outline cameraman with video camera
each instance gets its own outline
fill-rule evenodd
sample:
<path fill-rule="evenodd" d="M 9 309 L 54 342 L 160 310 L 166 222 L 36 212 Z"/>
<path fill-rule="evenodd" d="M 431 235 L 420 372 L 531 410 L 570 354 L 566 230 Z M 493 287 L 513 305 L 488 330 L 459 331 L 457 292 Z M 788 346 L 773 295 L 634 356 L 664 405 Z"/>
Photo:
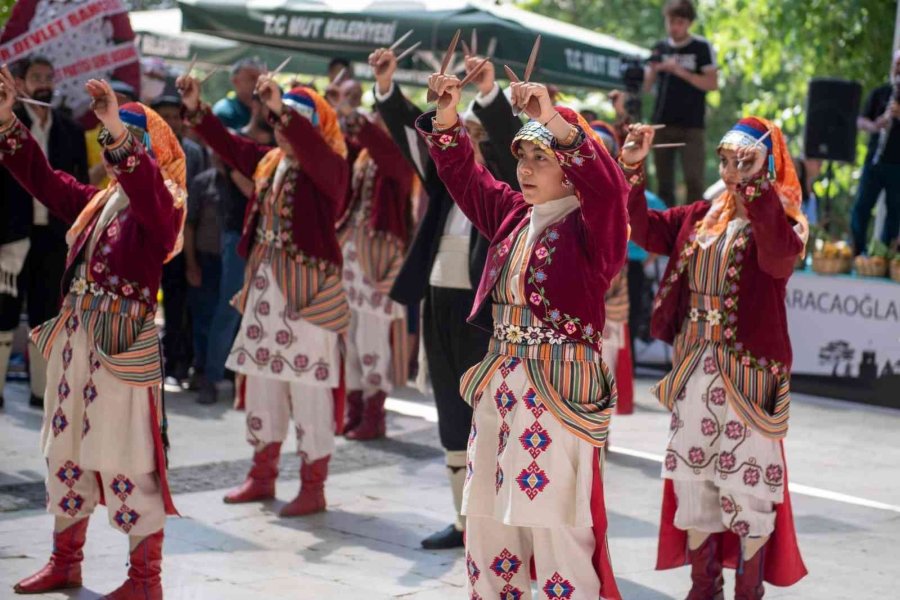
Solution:
<path fill-rule="evenodd" d="M 705 133 L 704 125 L 706 92 L 718 90 L 716 55 L 713 47 L 706 39 L 691 34 L 690 29 L 696 18 L 696 12 L 691 0 L 668 0 L 663 9 L 666 28 L 669 38 L 654 45 L 645 71 L 644 92 L 650 92 L 655 86 L 656 99 L 652 123 L 667 125 L 656 133 L 655 140 L 656 144 L 685 143 L 683 148 L 658 148 L 654 150 L 654 161 L 658 185 L 658 195 L 670 206 L 675 205 L 675 158 L 677 152 L 681 152 L 683 175 L 687 191 L 686 204 L 700 199 L 704 191 Z"/>

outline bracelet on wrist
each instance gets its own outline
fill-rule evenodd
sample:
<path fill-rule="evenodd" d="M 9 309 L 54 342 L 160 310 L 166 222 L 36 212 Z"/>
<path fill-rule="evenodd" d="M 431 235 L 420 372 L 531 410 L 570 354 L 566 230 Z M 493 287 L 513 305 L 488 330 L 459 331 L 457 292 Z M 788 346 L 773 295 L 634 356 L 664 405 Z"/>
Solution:
<path fill-rule="evenodd" d="M 636 163 L 629 163 L 624 160 L 621 155 L 618 159 L 619 164 L 625 169 L 631 171 L 635 171 L 641 169 L 644 162 L 644 158 Z"/>
<path fill-rule="evenodd" d="M 456 123 L 455 122 L 451 124 L 447 125 L 439 122 L 437 117 L 432 117 L 432 130 L 436 132 L 443 132 L 453 128 Z"/>
<path fill-rule="evenodd" d="M 556 118 L 560 116 L 559 112 L 554 111 L 554 115 L 552 116 L 544 122 L 543 121 L 542 126 L 547 127 L 549 123 L 555 119 Z"/>
<path fill-rule="evenodd" d="M 564 139 L 559 141 L 559 145 L 565 148 L 571 147 L 577 138 L 579 131 L 577 127 L 570 125 L 570 131 Z"/>

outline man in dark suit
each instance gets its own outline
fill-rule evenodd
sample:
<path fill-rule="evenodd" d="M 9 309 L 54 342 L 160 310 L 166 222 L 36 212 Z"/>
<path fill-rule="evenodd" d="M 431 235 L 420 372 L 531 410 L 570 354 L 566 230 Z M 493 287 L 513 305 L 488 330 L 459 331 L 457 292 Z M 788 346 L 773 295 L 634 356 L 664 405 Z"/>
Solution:
<path fill-rule="evenodd" d="M 415 307 L 424 299 L 423 340 L 437 408 L 440 439 L 446 453 L 446 464 L 457 515 L 456 522 L 422 541 L 425 549 L 463 547 L 464 518 L 459 514 L 466 468 L 466 450 L 473 410 L 459 395 L 459 380 L 466 370 L 484 357 L 490 336 L 491 320 L 490 307 L 478 317 L 479 327 L 466 323 L 485 262 L 489 241 L 479 234 L 458 208 L 441 180 L 420 136 L 415 131 L 414 122 L 423 112 L 407 100 L 392 79 L 397 65 L 393 52 L 379 49 L 369 58 L 377 72 L 375 92 L 377 107 L 393 137 L 419 175 L 428 198 L 428 206 L 390 293 L 393 300 Z M 479 94 L 463 118 L 475 146 L 476 160 L 487 166 L 495 176 L 518 189 L 516 161 L 509 149 L 511 141 L 521 125 L 494 79 L 494 66 L 487 64 L 477 81 Z M 466 62 L 471 69 L 479 60 L 473 57 Z"/>
<path fill-rule="evenodd" d="M 13 333 L 18 326 L 23 303 L 27 305 L 29 327 L 34 327 L 58 314 L 61 295 L 60 284 L 63 276 L 67 251 L 65 237 L 67 226 L 47 211 L 46 207 L 32 197 L 3 169 L 0 173 L 0 302 L 0 399 L 7 369 Z M 87 155 L 83 131 L 61 111 L 31 104 L 21 104 L 16 110 L 16 115 L 42 147 L 52 167 L 70 173 L 83 183 L 88 181 Z M 54 67 L 48 59 L 36 55 L 17 62 L 15 73 L 20 91 L 35 100 L 51 103 L 54 93 Z M 46 362 L 32 344 L 29 353 L 29 366 L 31 386 L 31 407 L 42 408 L 46 383 Z"/>

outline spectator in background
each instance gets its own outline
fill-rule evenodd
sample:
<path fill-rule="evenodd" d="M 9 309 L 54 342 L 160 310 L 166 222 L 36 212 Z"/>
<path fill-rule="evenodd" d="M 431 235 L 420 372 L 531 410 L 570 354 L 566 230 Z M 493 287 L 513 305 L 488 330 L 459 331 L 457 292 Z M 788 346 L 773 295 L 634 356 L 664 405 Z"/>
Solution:
<path fill-rule="evenodd" d="M 260 75 L 267 70 L 265 66 L 258 58 L 248 58 L 237 61 L 231 68 L 231 80 L 234 91 L 215 103 L 212 110 L 215 115 L 230 129 L 239 130 L 247 125 L 251 116 L 251 106 L 256 83 Z"/>
<path fill-rule="evenodd" d="M 210 327 L 217 308 L 221 283 L 222 260 L 220 256 L 222 244 L 219 218 L 220 204 L 223 197 L 231 192 L 233 184 L 229 179 L 226 167 L 218 155 L 212 154 L 212 167 L 195 176 L 189 185 L 188 208 L 184 234 L 184 251 L 188 289 L 188 301 L 192 327 L 195 372 L 201 390 L 207 387 L 205 377 L 209 355 Z"/>
<path fill-rule="evenodd" d="M 20 186 L 7 170 L 0 171 L 0 399 L 3 391 L 14 332 L 19 326 L 23 303 L 27 306 L 28 324 L 32 328 L 55 316 L 59 310 L 61 282 L 64 274 L 67 251 L 65 235 L 69 227 Z M 87 159 L 83 130 L 59 110 L 22 103 L 15 111 L 16 116 L 31 133 L 53 168 L 70 174 L 85 184 L 88 180 Z M 38 101 L 52 102 L 54 97 L 54 66 L 46 57 L 32 56 L 17 62 L 15 71 L 16 83 L 25 94 Z M 33 344 L 29 344 L 29 370 L 31 386 L 30 406 L 42 409 L 46 382 L 46 361 Z"/>
<path fill-rule="evenodd" d="M 221 232 L 221 256 L 219 290 L 210 323 L 205 364 L 198 401 L 203 404 L 212 404 L 217 402 L 226 385 L 225 376 L 225 364 L 240 323 L 240 314 L 229 302 L 243 287 L 245 263 L 236 250 L 241 237 L 247 200 L 254 195 L 254 183 L 238 171 L 222 165 L 216 167 L 217 174 L 212 185 L 218 195 L 219 220 Z M 249 123 L 240 133 L 262 145 L 275 146 L 274 131 L 266 119 L 264 106 L 255 98 L 251 104 L 251 117 Z M 203 194 L 211 193 L 208 186 Z"/>
<path fill-rule="evenodd" d="M 327 72 L 329 83 L 333 82 L 343 69 L 346 69 L 346 77 L 352 77 L 351 63 L 346 58 L 337 57 L 332 59 L 329 63 Z"/>
<path fill-rule="evenodd" d="M 876 237 L 889 246 L 900 234 L 900 92 L 900 51 L 893 59 L 891 82 L 873 90 L 870 94 L 857 121 L 858 128 L 871 134 L 851 220 L 851 227 L 856 254 L 864 253 L 867 249 L 868 230 L 873 208 L 882 190 L 884 190 L 887 211 L 883 229 Z"/>
<path fill-rule="evenodd" d="M 96 127 L 85 132 L 85 140 L 87 151 L 87 161 L 89 172 L 89 183 L 99 188 L 104 188 L 109 183 L 105 164 L 103 158 L 103 148 L 97 139 L 103 125 L 98 123 Z M 120 106 L 138 100 L 136 92 L 132 86 L 122 81 L 112 80 L 110 85 L 116 95 L 117 100 Z"/>
<path fill-rule="evenodd" d="M 652 123 L 667 125 L 658 131 L 655 138 L 657 144 L 672 143 L 686 143 L 682 148 L 654 149 L 654 161 L 658 185 L 658 195 L 670 206 L 675 205 L 675 155 L 680 152 L 684 181 L 687 189 L 686 203 L 701 199 L 704 189 L 705 143 L 705 93 L 718 90 L 716 54 L 708 40 L 690 33 L 690 29 L 697 16 L 691 0 L 667 0 L 663 10 L 668 39 L 657 43 L 653 48 L 650 62 L 645 73 L 644 91 L 649 92 L 655 87 L 656 99 Z"/>
<path fill-rule="evenodd" d="M 164 93 L 169 75 L 169 71 L 168 67 L 163 59 L 156 57 L 144 57 L 141 61 L 140 102 L 148 105 L 156 98 Z"/>
<path fill-rule="evenodd" d="M 801 188 L 802 209 L 810 225 L 816 225 L 818 222 L 818 200 L 813 188 L 813 184 L 820 175 L 823 161 L 819 159 L 806 158 L 803 154 L 793 159 L 795 168 Z"/>
<path fill-rule="evenodd" d="M 192 347 L 188 306 L 188 289 L 185 253 L 181 253 L 163 266 L 162 286 L 163 294 L 163 309 L 165 320 L 163 342 L 166 383 L 170 385 L 180 385 L 188 379 L 189 371 L 192 361 Z M 152 101 L 150 105 L 168 124 L 177 138 L 185 154 L 187 183 L 189 187 L 196 176 L 207 169 L 208 156 L 205 150 L 199 144 L 183 136 L 184 128 L 181 112 L 181 99 L 175 90 L 166 90 L 163 94 Z M 197 383 L 194 379 L 188 387 L 196 387 Z"/>
<path fill-rule="evenodd" d="M 582 109 L 580 112 L 581 116 L 589 123 L 590 123 L 599 119 L 599 115 L 595 110 L 591 109 Z"/>

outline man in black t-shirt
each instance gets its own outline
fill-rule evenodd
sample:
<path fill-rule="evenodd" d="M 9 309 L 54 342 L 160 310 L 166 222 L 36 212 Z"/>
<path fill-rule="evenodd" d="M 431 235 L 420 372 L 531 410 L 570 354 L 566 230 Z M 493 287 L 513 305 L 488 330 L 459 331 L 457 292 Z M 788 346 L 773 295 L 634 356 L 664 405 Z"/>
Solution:
<path fill-rule="evenodd" d="M 690 34 L 690 28 L 697 15 L 690 0 L 669 0 L 663 10 L 669 38 L 656 44 L 652 50 L 651 60 L 645 74 L 644 91 L 648 92 L 655 88 L 656 98 L 652 122 L 667 126 L 656 133 L 655 141 L 659 144 L 684 142 L 685 147 L 677 149 L 654 149 L 654 160 L 658 184 L 658 195 L 670 206 L 675 205 L 675 160 L 677 152 L 681 152 L 683 175 L 687 191 L 686 203 L 701 199 L 705 188 L 704 177 L 705 151 L 704 137 L 706 92 L 718 90 L 715 50 L 706 39 Z"/>
<path fill-rule="evenodd" d="M 882 190 L 885 191 L 887 214 L 879 239 L 889 245 L 900 236 L 900 52 L 894 58 L 892 66 L 892 82 L 876 89 L 871 92 L 857 121 L 858 128 L 871 134 L 866 157 L 860 180 L 856 202 L 852 211 L 851 226 L 856 254 L 865 253 L 868 229 L 873 208 Z"/>

